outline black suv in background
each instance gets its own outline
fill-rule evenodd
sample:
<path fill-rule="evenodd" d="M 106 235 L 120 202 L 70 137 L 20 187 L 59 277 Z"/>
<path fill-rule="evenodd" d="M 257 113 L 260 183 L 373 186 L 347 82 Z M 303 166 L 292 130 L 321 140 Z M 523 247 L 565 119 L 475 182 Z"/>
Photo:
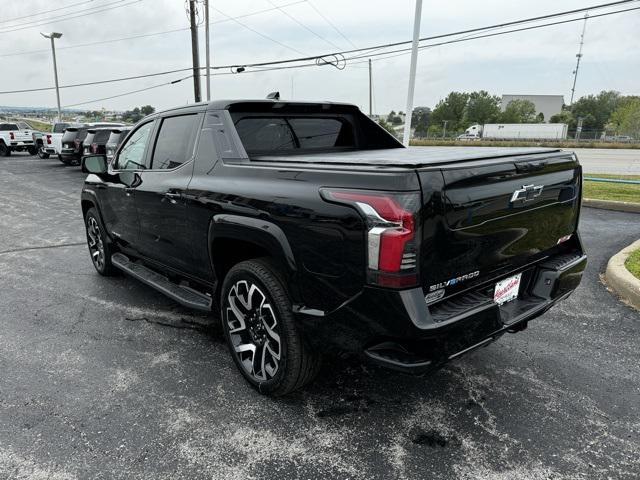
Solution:
<path fill-rule="evenodd" d="M 90 128 L 83 142 L 83 155 L 96 154 L 106 154 L 106 144 L 112 132 L 112 128 Z"/>
<path fill-rule="evenodd" d="M 121 128 L 115 128 L 111 129 L 109 138 L 106 143 L 105 150 L 107 162 L 110 163 L 114 156 L 116 150 L 118 146 L 122 143 L 125 138 L 127 134 L 131 129 L 131 127 L 125 127 Z"/>
<path fill-rule="evenodd" d="M 60 160 L 67 165 L 79 164 L 81 159 L 83 142 L 88 133 L 88 125 L 79 125 L 81 126 L 69 127 L 65 130 L 62 138 Z"/>
<path fill-rule="evenodd" d="M 67 165 L 80 165 L 81 160 L 84 150 L 84 144 L 90 145 L 93 140 L 93 134 L 87 142 L 86 139 L 91 129 L 95 134 L 96 128 L 101 127 L 112 128 L 122 126 L 122 124 L 114 123 L 96 123 L 94 124 L 80 124 L 82 125 L 67 128 L 62 138 L 62 142 L 60 160 Z"/>

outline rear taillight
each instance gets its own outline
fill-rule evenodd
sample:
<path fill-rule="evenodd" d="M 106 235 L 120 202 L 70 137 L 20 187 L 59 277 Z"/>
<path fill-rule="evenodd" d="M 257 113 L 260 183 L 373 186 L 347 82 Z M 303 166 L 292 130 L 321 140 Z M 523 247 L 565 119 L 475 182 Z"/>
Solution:
<path fill-rule="evenodd" d="M 15 140 L 15 136 L 13 132 L 10 132 L 10 138 L 11 140 Z"/>
<path fill-rule="evenodd" d="M 52 136 L 50 135 L 46 135 L 46 140 L 48 145 L 52 144 Z"/>
<path fill-rule="evenodd" d="M 364 217 L 367 225 L 367 251 L 368 281 L 381 286 L 398 287 L 416 286 L 418 282 L 417 272 L 416 225 L 415 213 L 420 199 L 419 192 L 401 193 L 362 191 L 353 191 L 333 189 L 322 189 L 321 194 L 326 200 L 350 205 L 356 208 Z"/>
<path fill-rule="evenodd" d="M 97 153 L 98 149 L 98 144 L 96 143 L 92 143 L 91 146 L 91 152 L 93 153 Z"/>

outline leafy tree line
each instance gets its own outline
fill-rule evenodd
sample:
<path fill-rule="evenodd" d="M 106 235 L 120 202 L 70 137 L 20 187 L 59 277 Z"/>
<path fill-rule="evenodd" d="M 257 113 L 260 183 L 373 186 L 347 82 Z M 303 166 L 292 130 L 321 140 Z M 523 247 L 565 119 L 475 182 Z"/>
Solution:
<path fill-rule="evenodd" d="M 135 123 L 142 119 L 142 118 L 155 112 L 155 108 L 150 105 L 144 105 L 146 106 L 136 107 L 132 110 L 128 110 L 124 112 L 122 117 L 125 122 L 131 123 Z"/>
<path fill-rule="evenodd" d="M 459 133 L 473 124 L 498 123 L 538 123 L 547 120 L 551 123 L 567 123 L 570 132 L 575 132 L 579 118 L 582 118 L 584 131 L 605 132 L 609 135 L 629 135 L 640 139 L 640 96 L 623 96 L 617 91 L 603 91 L 595 95 L 583 96 L 570 106 L 565 105 L 560 113 L 546 120 L 541 112 L 537 112 L 534 104 L 527 100 L 512 100 L 502 112 L 500 106 L 501 98 L 481 90 L 473 92 L 451 92 L 432 109 L 425 107 L 416 107 L 412 114 L 412 122 L 416 138 L 442 134 L 445 120 L 447 133 Z M 386 119 L 387 126 L 401 124 L 401 118 L 392 111 Z"/>

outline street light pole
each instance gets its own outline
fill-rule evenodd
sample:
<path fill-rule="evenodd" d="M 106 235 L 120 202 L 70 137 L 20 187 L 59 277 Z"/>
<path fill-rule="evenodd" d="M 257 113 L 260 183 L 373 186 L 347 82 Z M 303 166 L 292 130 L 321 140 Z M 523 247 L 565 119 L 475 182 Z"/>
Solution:
<path fill-rule="evenodd" d="M 57 101 L 57 109 L 58 121 L 62 121 L 61 112 L 60 100 L 57 67 L 55 48 L 55 44 L 54 40 L 61 37 L 63 33 L 53 32 L 48 35 L 41 33 L 42 36 L 50 39 L 51 43 L 54 71 L 55 85 Z"/>
<path fill-rule="evenodd" d="M 414 26 L 410 65 L 409 81 L 407 98 L 407 102 L 405 122 L 403 140 L 403 144 L 407 147 L 409 146 L 414 95 L 418 50 L 422 5 L 422 0 L 416 0 L 415 9 Z"/>

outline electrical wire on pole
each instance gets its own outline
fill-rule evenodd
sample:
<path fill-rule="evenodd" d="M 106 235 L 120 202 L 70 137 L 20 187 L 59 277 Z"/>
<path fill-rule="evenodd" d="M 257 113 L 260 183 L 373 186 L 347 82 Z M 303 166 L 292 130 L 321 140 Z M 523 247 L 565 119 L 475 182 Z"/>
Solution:
<path fill-rule="evenodd" d="M 583 48 L 587 22 L 590 14 L 586 13 L 584 18 L 584 22 L 582 31 L 580 39 L 579 50 L 578 54 L 576 55 L 577 59 L 576 66 L 575 70 L 572 72 L 574 76 L 573 81 L 571 92 L 571 97 L 569 105 L 573 104 L 574 97 L 576 84 L 580 65 L 581 59 L 583 55 L 582 52 Z"/>
<path fill-rule="evenodd" d="M 257 73 L 269 71 L 296 68 L 302 68 L 330 64 L 329 62 L 317 62 L 324 56 L 311 56 L 266 62 L 225 65 L 211 67 L 212 70 L 226 70 L 240 66 L 247 68 L 270 67 L 257 70 L 247 70 L 243 73 Z M 352 61 L 359 59 L 378 56 L 387 58 L 408 53 L 412 48 L 405 48 L 375 53 L 370 52 L 408 43 L 411 41 L 373 46 L 340 52 L 339 55 L 360 52 L 365 52 L 361 55 L 356 55 L 349 57 L 342 56 L 342 62 L 348 61 L 352 64 L 367 63 L 369 59 L 361 61 Z M 581 17 L 509 30 L 458 38 L 441 42 L 421 45 L 417 48 L 422 49 L 508 34 L 574 22 L 583 21 L 583 17 Z M 59 88 L 68 88 L 117 82 L 163 75 L 191 70 L 193 67 L 185 68 L 96 81 L 65 85 L 61 85 Z M 472 31 L 485 31 L 509 25 L 531 22 L 531 18 L 505 24 L 495 25 L 459 32 L 455 32 L 429 37 L 423 37 L 420 41 L 455 36 Z M 0 94 L 24 93 L 52 90 L 56 87 L 42 87 L 36 88 L 0 91 Z M 625 9 L 590 15 L 589 19 L 640 10 L 640 6 Z M 223 72 L 211 74 L 215 76 L 237 74 L 236 72 Z M 562 16 L 567 12 L 562 12 L 544 17 L 548 18 Z M 300 64 L 300 62 L 311 60 L 311 63 Z M 599 6 L 589 7 L 593 9 Z"/>

